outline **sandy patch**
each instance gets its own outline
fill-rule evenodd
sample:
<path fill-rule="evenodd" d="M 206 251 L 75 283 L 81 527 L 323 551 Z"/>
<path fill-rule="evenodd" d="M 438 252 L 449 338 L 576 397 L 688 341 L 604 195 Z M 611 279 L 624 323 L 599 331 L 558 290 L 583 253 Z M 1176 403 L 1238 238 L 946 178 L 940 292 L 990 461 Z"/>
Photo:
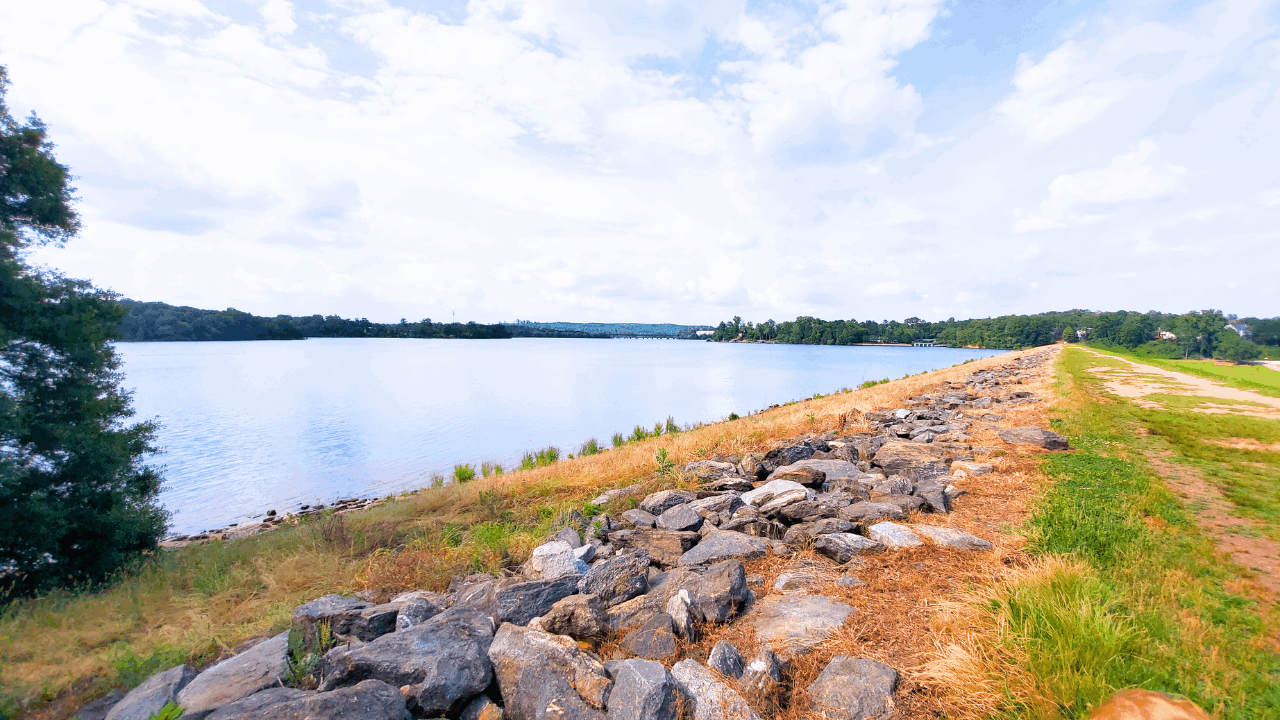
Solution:
<path fill-rule="evenodd" d="M 1251 405 L 1207 406 L 1189 410 L 1210 414 L 1235 413 L 1270 419 L 1280 418 L 1280 398 L 1275 398 L 1221 384 L 1208 379 L 1133 362 L 1123 358 L 1095 353 L 1086 349 L 1095 355 L 1126 364 L 1131 369 L 1123 370 L 1112 367 L 1097 367 L 1089 369 L 1101 377 L 1108 392 L 1132 400 L 1141 407 L 1152 408 L 1162 407 L 1160 403 L 1146 398 L 1150 395 L 1169 394 L 1207 397 L 1246 403 Z"/>
<path fill-rule="evenodd" d="M 1251 438 L 1231 438 L 1224 440 L 1204 440 L 1212 444 L 1233 449 L 1269 452 L 1280 452 L 1280 443 L 1263 443 Z"/>

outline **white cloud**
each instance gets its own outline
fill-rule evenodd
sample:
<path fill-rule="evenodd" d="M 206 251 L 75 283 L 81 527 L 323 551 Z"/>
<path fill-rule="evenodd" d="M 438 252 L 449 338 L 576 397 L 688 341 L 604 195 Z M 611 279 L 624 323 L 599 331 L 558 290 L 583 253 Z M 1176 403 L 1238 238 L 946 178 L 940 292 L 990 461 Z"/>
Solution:
<path fill-rule="evenodd" d="M 898 56 L 927 38 L 939 19 L 940 0 L 911 0 L 751 5 L 735 1 L 474 0 L 456 14 L 410 10 L 378 0 L 320 5 L 257 0 L 248 5 L 69 0 L 0 5 L 0 58 L 14 81 L 9 103 L 21 114 L 35 108 L 50 125 L 60 158 L 78 175 L 86 232 L 63 251 L 43 250 L 37 258 L 133 297 L 266 313 L 330 313 L 395 320 L 404 317 L 607 319 L 715 322 L 727 316 L 785 319 L 805 311 L 843 318 L 988 315 L 1069 307 L 1226 307 L 1248 315 L 1280 304 L 1280 292 L 1262 269 L 1275 265 L 1280 111 L 1280 40 L 1270 20 L 1275 4 L 1222 0 L 1188 8 L 1122 7 L 1089 15 L 1061 32 L 1053 47 L 992 73 L 1002 79 L 986 105 L 948 105 L 948 95 L 922 95 L 896 68 Z M 1239 253 L 1262 260 L 1243 268 L 1227 259 Z M 917 125 L 926 110 L 934 117 L 932 137 Z M 1124 285 L 1112 282 L 1116 272 L 1138 273 Z M 1215 281 L 1235 275 L 1240 291 Z"/>

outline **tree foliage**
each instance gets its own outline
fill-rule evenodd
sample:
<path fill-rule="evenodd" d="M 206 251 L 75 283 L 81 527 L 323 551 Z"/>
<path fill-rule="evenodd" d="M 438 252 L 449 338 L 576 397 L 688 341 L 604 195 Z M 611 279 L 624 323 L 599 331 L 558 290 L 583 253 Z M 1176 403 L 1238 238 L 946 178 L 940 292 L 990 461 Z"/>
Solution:
<path fill-rule="evenodd" d="M 141 460 L 152 449 L 153 425 L 126 423 L 132 415 L 128 395 L 120 389 L 119 361 L 108 341 L 125 312 L 110 293 L 50 271 L 35 270 L 23 261 L 23 251 L 36 244 L 65 242 L 80 231 L 68 169 L 55 161 L 45 127 L 36 116 L 21 124 L 11 117 L 3 98 L 9 81 L 0 67 L 0 600 L 41 592 L 57 586 L 77 586 L 102 581 L 141 553 L 154 548 L 166 528 L 166 515 L 155 503 L 161 477 Z"/>

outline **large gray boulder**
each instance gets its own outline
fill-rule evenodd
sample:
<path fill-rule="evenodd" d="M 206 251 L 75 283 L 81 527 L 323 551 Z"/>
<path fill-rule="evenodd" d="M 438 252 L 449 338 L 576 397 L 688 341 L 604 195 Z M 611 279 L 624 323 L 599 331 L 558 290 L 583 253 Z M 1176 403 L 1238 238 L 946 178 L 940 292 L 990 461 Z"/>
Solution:
<path fill-rule="evenodd" d="M 654 661 L 639 659 L 631 659 L 610 665 L 610 669 L 615 681 L 608 700 L 608 720 L 677 720 L 675 680 L 663 665 Z"/>
<path fill-rule="evenodd" d="M 850 533 L 834 533 L 821 535 L 814 539 L 814 550 L 819 554 L 829 558 L 840 564 L 846 563 L 859 555 L 884 552 L 886 548 L 882 543 L 867 537 Z"/>
<path fill-rule="evenodd" d="M 697 532 L 653 530 L 624 530 L 610 533 L 609 540 L 615 547 L 627 549 L 642 549 L 646 551 L 651 562 L 663 566 L 674 566 L 684 553 L 697 544 L 701 537 Z"/>
<path fill-rule="evenodd" d="M 571 638 L 541 632 L 504 623 L 499 629 L 489 647 L 489 656 L 503 701 L 506 719 L 511 720 L 532 720 L 550 717 L 604 719 L 603 710 L 613 684 L 603 666 L 595 659 L 581 650 Z M 551 714 L 547 711 L 553 703 L 561 714 Z"/>
<path fill-rule="evenodd" d="M 587 594 L 577 594 L 559 600 L 542 618 L 541 626 L 544 631 L 559 635 L 565 635 L 582 640 L 598 638 L 604 634 L 607 626 L 606 607 L 598 596 Z"/>
<path fill-rule="evenodd" d="M 882 522 L 867 527 L 867 537 L 882 544 L 888 549 L 901 549 L 921 546 L 924 542 L 906 526 L 890 522 Z"/>
<path fill-rule="evenodd" d="M 840 629 L 855 609 L 850 606 L 836 602 L 824 596 L 806 595 L 784 596 L 772 595 L 757 603 L 747 617 L 753 628 L 758 641 L 784 657 L 797 657 L 811 651 Z"/>
<path fill-rule="evenodd" d="M 761 716 L 735 691 L 714 673 L 694 660 L 684 659 L 672 667 L 671 674 L 676 683 L 679 693 L 693 709 L 693 720 L 764 720 Z"/>
<path fill-rule="evenodd" d="M 730 531 L 714 530 L 693 547 L 681 555 L 677 563 L 681 566 L 695 566 L 719 562 L 728 559 L 751 560 L 766 557 L 770 546 L 767 539 Z"/>
<path fill-rule="evenodd" d="M 442 603 L 427 597 L 414 597 L 403 601 L 396 617 L 396 630 L 404 630 L 419 624 L 437 615 L 445 609 Z"/>
<path fill-rule="evenodd" d="M 850 533 L 854 531 L 855 527 L 853 523 L 839 518 L 828 518 L 820 520 L 797 524 L 788 529 L 782 540 L 788 544 L 799 547 L 806 544 L 818 536 L 836 533 Z"/>
<path fill-rule="evenodd" d="M 378 679 L 397 687 L 417 685 L 417 701 L 426 715 L 456 710 L 459 703 L 484 690 L 492 679 L 492 669 L 487 652 L 493 639 L 493 624 L 490 615 L 472 608 L 455 607 L 409 629 L 386 635 L 366 644 L 329 652 L 322 658 L 318 671 L 321 691 L 350 686 L 366 678 Z"/>
<path fill-rule="evenodd" d="M 696 493 L 685 490 L 666 490 L 651 494 L 639 503 L 639 508 L 657 517 L 672 507 L 684 503 L 692 502 L 697 499 Z"/>
<path fill-rule="evenodd" d="M 201 720 L 217 708 L 253 694 L 259 691 L 282 683 L 287 652 L 287 633 L 283 633 L 258 644 L 246 651 L 209 667 L 189 682 L 178 694 L 174 701 L 185 709 L 184 720 Z"/>
<path fill-rule="evenodd" d="M 1070 446 L 1066 438 L 1056 433 L 1039 428 L 1031 427 L 1018 427 L 1002 430 L 998 433 L 1001 439 L 1008 443 L 1033 445 L 1051 450 L 1069 450 Z"/>
<path fill-rule="evenodd" d="M 839 478 L 857 478 L 862 474 L 852 462 L 835 459 L 814 459 L 801 460 L 788 466 L 780 467 L 771 474 L 770 479 L 783 474 L 788 471 L 800 468 L 807 468 L 822 472 L 827 483 L 833 483 Z"/>
<path fill-rule="evenodd" d="M 722 675 L 736 679 L 741 677 L 745 668 L 744 659 L 736 647 L 727 641 L 722 640 L 716 643 L 709 654 L 707 664 L 709 668 L 718 672 Z"/>
<path fill-rule="evenodd" d="M 933 475 L 946 474 L 950 459 L 950 453 L 944 448 L 931 444 L 895 440 L 885 443 L 875 454 L 873 463 L 891 474 L 910 469 Z"/>
<path fill-rule="evenodd" d="M 667 510 L 657 518 L 656 525 L 660 530 L 683 531 L 698 531 L 705 519 L 688 503 L 682 503 Z"/>
<path fill-rule="evenodd" d="M 649 589 L 647 574 L 650 562 L 647 550 L 641 548 L 628 552 L 621 553 L 592 567 L 578 582 L 578 593 L 596 595 L 608 608 L 643 594 Z"/>
<path fill-rule="evenodd" d="M 886 502 L 859 502 L 842 509 L 838 514 L 841 518 L 853 523 L 865 526 L 883 520 L 907 520 L 908 515 L 897 505 Z"/>
<path fill-rule="evenodd" d="M 816 707 L 825 717 L 841 720 L 889 720 L 894 717 L 895 705 L 892 697 L 898 683 L 898 674 L 893 668 L 867 658 L 853 658 L 842 655 L 834 658 L 815 681 L 807 687 L 807 692 Z"/>
<path fill-rule="evenodd" d="M 328 692 L 309 692 L 284 688 L 276 688 L 264 691 L 223 707 L 209 716 L 209 720 L 409 720 L 410 716 L 403 697 L 399 690 L 382 681 L 370 679 L 360 682 L 353 686 Z"/>
<path fill-rule="evenodd" d="M 935 526 L 917 525 L 911 528 L 915 533 L 928 539 L 941 546 L 955 549 L 975 551 L 991 551 L 993 547 L 992 543 L 968 533 L 955 529 Z"/>
<path fill-rule="evenodd" d="M 197 671 L 185 665 L 180 665 L 153 675 L 131 691 L 107 712 L 105 720 L 147 720 L 167 704 L 173 701 L 181 690 L 193 679 L 197 676 Z"/>
<path fill-rule="evenodd" d="M 620 644 L 621 649 L 631 656 L 660 661 L 668 659 L 676 653 L 678 645 L 673 618 L 664 612 L 655 615 L 641 626 L 625 635 Z"/>
<path fill-rule="evenodd" d="M 811 500 L 816 497 L 816 492 L 796 482 L 787 480 L 774 480 L 743 494 L 740 499 L 743 503 L 757 507 L 765 505 L 775 500 L 784 499 L 792 501 Z"/>
<path fill-rule="evenodd" d="M 570 596 L 577 594 L 581 578 L 577 575 L 566 575 L 553 580 L 522 582 L 500 586 L 497 592 L 497 604 L 499 612 L 500 622 L 508 622 L 525 626 L 533 618 L 547 614 L 557 602 Z"/>
<path fill-rule="evenodd" d="M 529 566 L 533 575 L 539 579 L 551 580 L 566 576 L 580 576 L 586 573 L 589 568 L 574 552 L 575 547 L 562 540 L 553 540 L 535 548 L 530 557 Z"/>
<path fill-rule="evenodd" d="M 295 609 L 291 628 L 299 633 L 309 648 L 317 646 L 316 625 L 327 624 L 333 635 L 342 638 L 369 641 L 395 630 L 400 603 L 374 605 L 354 598 L 331 594 L 308 602 Z"/>
<path fill-rule="evenodd" d="M 621 515 L 622 520 L 634 527 L 640 529 L 649 529 L 654 528 L 657 522 L 657 518 L 646 511 L 636 508 L 625 511 Z"/>
<path fill-rule="evenodd" d="M 726 560 L 713 565 L 700 574 L 682 583 L 679 589 L 688 590 L 690 597 L 690 613 L 700 622 L 711 624 L 724 624 L 737 615 L 739 611 L 753 599 L 753 594 L 747 584 L 744 564 L 739 560 Z"/>

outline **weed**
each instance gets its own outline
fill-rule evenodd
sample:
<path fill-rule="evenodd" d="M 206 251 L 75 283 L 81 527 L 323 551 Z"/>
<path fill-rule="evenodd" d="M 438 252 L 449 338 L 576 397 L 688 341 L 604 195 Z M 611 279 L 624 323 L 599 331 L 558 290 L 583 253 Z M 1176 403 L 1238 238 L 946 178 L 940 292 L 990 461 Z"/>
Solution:
<path fill-rule="evenodd" d="M 181 720 L 185 711 L 182 707 L 173 702 L 169 702 L 154 713 L 148 716 L 148 720 Z"/>
<path fill-rule="evenodd" d="M 311 626 L 311 632 L 305 632 L 299 627 L 290 628 L 287 639 L 288 648 L 284 669 L 285 673 L 284 682 L 290 687 L 307 690 L 314 690 L 318 685 L 315 673 L 321 658 L 326 652 L 337 644 L 329 622 L 320 621 Z"/>
<path fill-rule="evenodd" d="M 680 432 L 680 428 L 675 422 L 673 416 L 668 416 L 665 422 L 665 433 L 669 435 L 675 434 Z"/>
<path fill-rule="evenodd" d="M 730 421 L 735 421 L 741 418 L 740 417 L 736 412 L 731 412 L 728 417 L 729 422 Z"/>
<path fill-rule="evenodd" d="M 536 463 L 538 467 L 544 467 L 553 464 L 559 460 L 560 454 L 559 448 L 553 446 L 549 446 L 537 452 L 536 459 Z"/>
<path fill-rule="evenodd" d="M 583 457 L 595 455 L 600 452 L 600 447 L 598 442 L 595 438 L 591 438 L 582 445 L 579 451 L 579 456 Z"/>
<path fill-rule="evenodd" d="M 334 513 L 323 513 L 311 525 L 315 538 L 326 545 L 339 548 L 345 547 L 349 548 L 352 543 L 343 515 Z"/>
<path fill-rule="evenodd" d="M 520 466 L 520 470 L 532 470 L 536 468 L 538 459 L 534 453 L 530 452 L 527 452 L 522 455 Z"/>
<path fill-rule="evenodd" d="M 675 471 L 675 461 L 670 457 L 666 448 L 660 448 L 655 457 L 657 464 L 657 473 L 664 476 L 669 475 Z"/>
<path fill-rule="evenodd" d="M 503 468 L 501 464 L 490 462 L 483 462 L 481 465 L 481 473 L 482 477 L 498 476 L 503 474 Z"/>
<path fill-rule="evenodd" d="M 663 423 L 655 423 L 654 429 L 652 435 L 655 437 L 663 435 Z"/>
<path fill-rule="evenodd" d="M 612 446 L 615 448 L 621 447 L 627 443 L 627 437 L 621 433 L 614 433 L 612 437 Z"/>
<path fill-rule="evenodd" d="M 809 424 L 814 424 L 816 421 L 816 415 L 811 412 L 806 414 L 806 419 Z"/>
<path fill-rule="evenodd" d="M 444 486 L 445 479 L 443 475 L 438 473 L 433 473 L 430 477 L 430 487 L 435 488 L 440 488 Z"/>
<path fill-rule="evenodd" d="M 458 484 L 469 482 L 475 479 L 477 475 L 476 471 L 469 464 L 458 464 L 454 466 L 454 481 Z"/>
<path fill-rule="evenodd" d="M 633 430 L 632 434 L 629 439 L 629 441 L 636 442 L 646 440 L 649 436 L 648 432 L 642 425 L 637 425 Z"/>

